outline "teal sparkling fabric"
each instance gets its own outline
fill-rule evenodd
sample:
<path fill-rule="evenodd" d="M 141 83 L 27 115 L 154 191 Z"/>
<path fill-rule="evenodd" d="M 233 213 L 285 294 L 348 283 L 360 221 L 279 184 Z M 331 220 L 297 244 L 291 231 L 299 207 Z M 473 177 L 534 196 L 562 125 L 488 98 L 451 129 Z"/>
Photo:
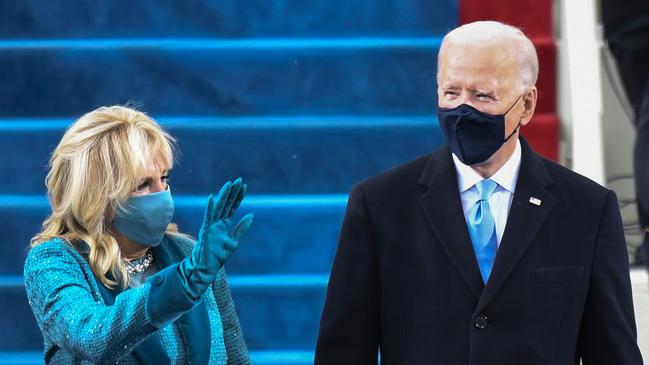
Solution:
<path fill-rule="evenodd" d="M 97 364 L 102 363 L 139 364 L 138 360 L 131 352 L 141 342 L 153 333 L 159 333 L 162 345 L 175 363 L 184 363 L 185 357 L 182 338 L 172 322 L 162 328 L 157 328 L 152 322 L 147 312 L 147 301 L 151 283 L 146 281 L 117 295 L 114 304 L 109 306 L 104 303 L 94 276 L 88 263 L 70 244 L 60 239 L 54 239 L 31 249 L 25 262 L 24 277 L 28 300 L 44 338 L 44 362 L 48 364 Z M 225 271 L 221 270 L 210 290 L 203 294 L 202 299 L 207 306 L 211 331 L 210 364 L 251 364 L 228 286 Z M 176 245 L 187 256 L 194 244 L 190 239 L 168 235 L 162 244 Z"/>
<path fill-rule="evenodd" d="M 211 340 L 211 348 L 217 351 L 211 351 L 210 356 L 210 364 L 226 365 L 228 363 L 241 363 L 246 361 L 234 362 L 228 362 L 227 357 L 217 355 L 222 354 L 227 354 L 223 337 L 223 330 L 221 316 L 216 316 L 210 315 L 209 318 L 210 322 Z M 217 303 L 210 287 L 208 290 L 209 294 L 203 296 L 209 312 L 218 311 Z"/>
<path fill-rule="evenodd" d="M 171 323 L 160 330 L 160 336 L 161 342 L 166 352 L 170 359 L 172 364 L 187 364 L 187 356 L 181 333 L 175 324 Z"/>
<path fill-rule="evenodd" d="M 172 364 L 186 364 L 188 360 L 182 335 L 176 323 L 170 323 L 159 330 L 160 337 L 160 341 Z M 130 277 L 129 286 L 132 288 L 138 287 L 145 283 L 147 278 L 159 271 L 157 264 L 154 261 L 147 270 L 140 274 L 136 274 Z M 212 317 L 219 317 L 217 316 L 209 316 Z"/>
<path fill-rule="evenodd" d="M 218 318 L 222 323 L 221 327 L 223 336 L 223 340 L 227 356 L 227 364 L 249 364 L 251 363 L 243 335 L 235 308 L 234 301 L 232 300 L 231 293 L 227 285 L 227 278 L 225 270 L 221 269 L 215 281 L 212 286 L 213 296 L 216 300 L 216 305 L 220 313 L 220 318 Z M 214 348 L 214 336 L 212 345 Z M 209 304 L 210 298 L 207 303 Z"/>

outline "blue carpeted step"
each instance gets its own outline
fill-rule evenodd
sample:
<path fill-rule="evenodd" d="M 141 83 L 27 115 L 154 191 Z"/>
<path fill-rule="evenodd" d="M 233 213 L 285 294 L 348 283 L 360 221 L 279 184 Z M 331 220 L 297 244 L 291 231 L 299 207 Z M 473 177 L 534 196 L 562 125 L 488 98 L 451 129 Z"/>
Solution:
<path fill-rule="evenodd" d="M 200 41 L 148 40 L 8 42 L 0 42 L 0 117 L 67 116 L 81 114 L 101 105 L 125 103 L 129 101 L 140 103 L 153 114 L 162 115 L 188 114 L 193 115 L 300 115 L 304 114 L 333 115 L 363 114 L 368 115 L 431 114 L 437 104 L 435 86 L 436 59 L 440 38 L 419 38 L 415 39 L 359 39 Z"/>
<path fill-rule="evenodd" d="M 302 350 L 307 351 L 314 349 L 318 329 L 319 319 L 323 304 L 327 275 L 315 275 L 311 276 L 275 276 L 243 277 L 231 276 L 230 286 L 247 343 L 252 351 Z M 26 299 L 21 277 L 0 277 L 0 315 L 0 341 L 3 351 L 32 351 L 42 348 L 42 338 Z"/>
<path fill-rule="evenodd" d="M 314 361 L 314 352 L 310 351 L 255 351 L 250 354 L 252 363 L 258 365 L 312 365 Z"/>
<path fill-rule="evenodd" d="M 310 1 L 306 3 L 302 0 L 248 0 L 244 2 L 232 1 L 195 1 L 189 2 L 177 1 L 135 2 L 124 0 L 103 2 L 85 1 L 67 2 L 63 0 L 0 1 L 0 38 L 102 37 L 165 36 L 223 37 L 312 36 L 383 34 L 392 35 L 420 35 L 441 34 L 455 26 L 458 20 L 457 0 L 439 0 L 430 1 L 412 0 L 370 0 L 356 1 L 332 0 Z"/>
<path fill-rule="evenodd" d="M 0 343 L 2 343 L 2 351 L 21 351 L 37 349 L 41 349 L 43 345 L 42 338 L 34 317 L 28 304 L 25 291 L 22 282 L 22 277 L 12 277 L 0 276 L 0 318 Z"/>
<path fill-rule="evenodd" d="M 22 352 L 17 351 L 13 352 L 6 352 L 2 351 L 4 352 L 0 352 L 0 365 L 39 365 L 43 364 L 43 353 L 34 351 Z"/>
<path fill-rule="evenodd" d="M 395 117 L 364 118 L 357 117 L 241 118 L 160 118 L 160 122 L 177 138 L 179 147 L 178 163 L 170 176 L 174 194 L 207 194 L 216 190 L 225 180 L 243 176 L 253 194 L 347 193 L 354 184 L 381 171 L 431 151 L 444 140 L 436 120 L 433 116 Z M 45 194 L 44 182 L 47 161 L 70 120 L 6 120 L 0 120 L 0 155 L 12 157 L 0 160 L 0 169 L 6 177 L 0 181 L 0 194 Z"/>
<path fill-rule="evenodd" d="M 253 364 L 258 365 L 306 365 L 313 364 L 314 353 L 309 351 L 254 351 L 249 354 Z M 0 352 L 0 365 L 39 365 L 43 363 L 43 356 L 42 352 L 35 352 Z"/>
<path fill-rule="evenodd" d="M 320 316 L 324 302 L 328 275 L 320 275 L 297 277 L 278 277 L 268 276 L 259 278 L 268 285 L 261 286 L 253 280 L 244 285 L 233 278 L 231 282 L 232 291 L 236 306 L 247 343 L 250 348 L 255 350 L 296 349 L 313 350 L 315 346 L 319 325 Z"/>
<path fill-rule="evenodd" d="M 240 210 L 241 214 L 251 212 L 255 214 L 255 221 L 247 236 L 242 242 L 240 249 L 227 264 L 228 272 L 232 274 L 252 274 L 275 273 L 296 274 L 314 272 L 329 272 L 333 257 L 346 202 L 346 195 L 300 196 L 258 196 L 252 195 L 247 198 Z M 29 239 L 38 231 L 43 220 L 49 212 L 46 198 L 37 196 L 0 196 L 0 231 L 6 232 L 0 242 L 0 275 L 21 275 L 28 246 Z M 202 222 L 206 197 L 177 196 L 175 200 L 176 206 L 174 221 L 178 224 L 181 231 L 196 236 Z"/>

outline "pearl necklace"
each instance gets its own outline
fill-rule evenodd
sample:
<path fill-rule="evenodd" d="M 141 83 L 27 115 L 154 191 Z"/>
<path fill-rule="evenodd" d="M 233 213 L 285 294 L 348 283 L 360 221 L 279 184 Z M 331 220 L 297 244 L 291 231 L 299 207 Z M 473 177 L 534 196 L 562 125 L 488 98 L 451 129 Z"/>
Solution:
<path fill-rule="evenodd" d="M 138 274 L 140 274 L 145 271 L 149 268 L 154 259 L 150 248 L 145 254 L 145 255 L 139 258 L 130 261 L 126 261 L 126 269 L 129 275 L 132 276 Z"/>

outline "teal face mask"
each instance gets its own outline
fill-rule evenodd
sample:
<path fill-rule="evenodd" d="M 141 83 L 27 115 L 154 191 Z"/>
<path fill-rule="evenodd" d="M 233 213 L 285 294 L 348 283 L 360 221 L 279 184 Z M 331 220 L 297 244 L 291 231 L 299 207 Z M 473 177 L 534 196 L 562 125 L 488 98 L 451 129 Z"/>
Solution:
<path fill-rule="evenodd" d="M 124 205 L 124 209 L 118 209 L 116 213 L 112 226 L 117 232 L 134 241 L 143 245 L 153 247 L 158 246 L 164 236 L 167 226 L 171 222 L 174 211 L 174 203 L 168 186 L 165 191 L 139 196 L 132 196 L 128 198 Z"/>

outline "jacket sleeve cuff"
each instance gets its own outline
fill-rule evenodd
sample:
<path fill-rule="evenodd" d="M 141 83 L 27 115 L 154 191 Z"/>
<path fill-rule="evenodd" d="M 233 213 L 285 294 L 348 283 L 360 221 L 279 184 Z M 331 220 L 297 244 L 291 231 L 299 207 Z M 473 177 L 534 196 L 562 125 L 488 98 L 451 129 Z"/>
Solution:
<path fill-rule="evenodd" d="M 153 275 L 147 279 L 151 284 L 151 288 L 147 300 L 147 312 L 152 323 L 158 328 L 164 327 L 168 323 L 173 322 L 200 302 L 200 298 L 196 299 L 191 298 L 187 293 L 181 282 L 178 264 L 174 264 Z"/>

